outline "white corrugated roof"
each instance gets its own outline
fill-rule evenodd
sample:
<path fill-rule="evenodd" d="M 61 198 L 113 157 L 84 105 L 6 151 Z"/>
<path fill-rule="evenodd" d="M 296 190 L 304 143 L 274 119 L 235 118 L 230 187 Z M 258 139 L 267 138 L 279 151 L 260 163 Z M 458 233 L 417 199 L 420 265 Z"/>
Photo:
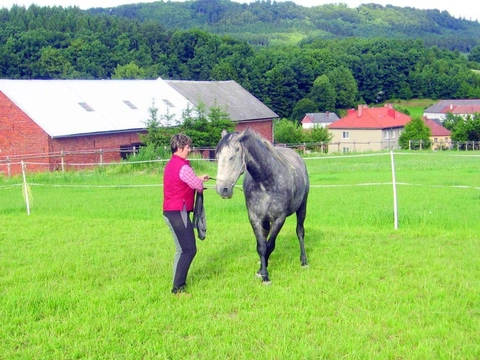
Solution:
<path fill-rule="evenodd" d="M 82 134 L 136 130 L 146 128 L 146 121 L 151 118 L 150 109 L 154 100 L 154 107 L 158 109 L 158 118 L 164 125 L 175 125 L 175 121 L 182 121 L 182 111 L 188 107 L 194 108 L 192 103 L 161 79 L 153 80 L 12 80 L 0 79 L 0 90 L 45 131 L 52 137 L 62 137 Z M 87 112 L 79 103 L 85 103 L 94 110 Z M 171 117 L 170 124 L 164 119 L 167 114 Z M 130 102 L 138 109 L 132 109 L 125 101 Z"/>

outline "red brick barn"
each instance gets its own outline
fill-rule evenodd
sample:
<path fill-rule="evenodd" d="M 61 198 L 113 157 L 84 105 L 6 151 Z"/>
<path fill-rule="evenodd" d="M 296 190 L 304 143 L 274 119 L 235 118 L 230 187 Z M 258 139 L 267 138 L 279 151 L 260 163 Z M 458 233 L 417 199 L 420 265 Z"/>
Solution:
<path fill-rule="evenodd" d="M 155 80 L 0 80 L 0 173 L 15 174 L 21 172 L 20 161 L 25 161 L 28 171 L 58 169 L 68 164 L 82 165 L 118 161 L 136 146 L 140 145 L 139 133 L 146 132 L 146 121 L 151 117 L 150 108 L 155 107 L 162 126 L 173 126 L 180 123 L 184 109 L 195 107 L 195 103 L 162 79 Z M 202 92 L 218 91 L 219 95 L 209 94 L 209 99 L 215 99 L 215 105 L 225 108 L 240 130 L 246 126 L 250 126 L 271 141 L 273 136 L 272 119 L 278 116 L 234 82 L 202 82 Z M 224 93 L 228 88 L 236 90 L 237 99 L 243 99 L 242 107 L 250 110 L 242 114 L 229 103 L 234 96 L 229 97 Z M 214 105 L 205 101 L 206 107 Z"/>
<path fill-rule="evenodd" d="M 104 133 L 80 135 L 51 135 L 38 124 L 25 112 L 0 91 L 0 174 L 11 175 L 21 173 L 21 161 L 25 162 L 27 171 L 42 171 L 60 169 L 63 163 L 79 163 L 92 164 L 102 162 L 118 161 L 120 157 L 119 150 L 122 145 L 138 144 L 140 142 L 138 134 L 141 131 L 134 131 L 118 133 Z"/>

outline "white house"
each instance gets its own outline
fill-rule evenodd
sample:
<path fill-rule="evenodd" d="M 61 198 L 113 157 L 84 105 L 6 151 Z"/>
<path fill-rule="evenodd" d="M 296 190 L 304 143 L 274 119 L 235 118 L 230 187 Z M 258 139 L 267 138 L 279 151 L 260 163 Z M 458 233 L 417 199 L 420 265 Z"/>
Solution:
<path fill-rule="evenodd" d="M 472 115 L 476 113 L 480 113 L 480 99 L 465 99 L 461 100 L 442 100 L 424 110 L 423 117 L 433 120 L 439 120 L 441 123 L 445 120 L 447 113 L 464 117 L 464 118 L 468 115 Z"/>

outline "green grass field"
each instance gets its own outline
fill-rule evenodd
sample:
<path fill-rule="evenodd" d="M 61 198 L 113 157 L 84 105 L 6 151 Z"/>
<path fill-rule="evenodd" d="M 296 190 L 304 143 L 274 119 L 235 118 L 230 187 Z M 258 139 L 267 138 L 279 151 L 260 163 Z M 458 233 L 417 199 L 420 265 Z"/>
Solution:
<path fill-rule="evenodd" d="M 436 100 L 428 99 L 415 99 L 407 100 L 391 99 L 387 102 L 400 105 L 403 107 L 407 108 L 409 112 L 411 117 L 423 117 L 424 110 L 437 102 Z"/>
<path fill-rule="evenodd" d="M 174 244 L 162 217 L 161 169 L 130 173 L 112 167 L 101 171 L 71 173 L 27 174 L 33 200 L 30 217 L 26 213 L 20 178 L 0 178 L 0 359 L 340 359 L 480 359 L 480 157 L 475 153 L 440 152 L 406 153 L 395 154 L 399 229 L 394 229 L 392 178 L 389 154 L 313 156 L 306 160 L 312 186 L 309 199 L 305 243 L 310 266 L 301 268 L 294 218 L 289 218 L 281 232 L 269 266 L 272 286 L 265 286 L 254 276 L 259 267 L 255 241 L 249 224 L 241 190 L 236 190 L 233 199 L 223 201 L 212 188 L 206 189 L 207 239 L 198 242 L 199 250 L 189 274 L 189 290 L 193 297 L 175 297 L 170 293 Z M 215 164 L 193 161 L 197 172 L 215 175 Z"/>

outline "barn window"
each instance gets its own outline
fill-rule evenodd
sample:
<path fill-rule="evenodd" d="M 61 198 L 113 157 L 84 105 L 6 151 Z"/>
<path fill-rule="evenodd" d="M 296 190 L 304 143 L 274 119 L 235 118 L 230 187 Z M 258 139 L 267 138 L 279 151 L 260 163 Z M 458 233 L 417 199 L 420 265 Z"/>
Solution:
<path fill-rule="evenodd" d="M 121 145 L 120 148 L 120 154 L 121 158 L 125 160 L 130 156 L 137 154 L 140 148 L 144 146 L 144 144 L 142 143 L 133 143 L 131 144 L 125 145 Z"/>
<path fill-rule="evenodd" d="M 129 107 L 134 110 L 135 110 L 139 109 L 131 102 L 127 100 L 123 100 L 124 103 Z"/>
<path fill-rule="evenodd" d="M 176 107 L 167 99 L 162 99 L 163 102 L 169 107 Z"/>
<path fill-rule="evenodd" d="M 93 112 L 95 110 L 92 107 L 85 102 L 79 102 L 78 104 L 87 111 L 89 112 Z"/>

